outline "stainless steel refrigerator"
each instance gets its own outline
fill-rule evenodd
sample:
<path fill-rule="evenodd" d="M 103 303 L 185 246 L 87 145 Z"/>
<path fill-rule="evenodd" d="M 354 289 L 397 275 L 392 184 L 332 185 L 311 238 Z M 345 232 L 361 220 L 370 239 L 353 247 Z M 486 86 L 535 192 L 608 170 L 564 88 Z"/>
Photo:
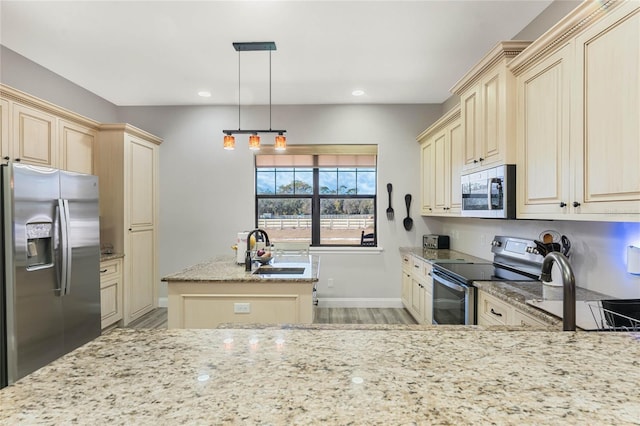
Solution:
<path fill-rule="evenodd" d="M 101 331 L 99 268 L 100 249 L 99 238 L 98 178 L 94 176 L 13 163 L 1 166 L 2 278 L 0 313 L 0 381 L 0 388 L 12 383 L 100 335 Z"/>

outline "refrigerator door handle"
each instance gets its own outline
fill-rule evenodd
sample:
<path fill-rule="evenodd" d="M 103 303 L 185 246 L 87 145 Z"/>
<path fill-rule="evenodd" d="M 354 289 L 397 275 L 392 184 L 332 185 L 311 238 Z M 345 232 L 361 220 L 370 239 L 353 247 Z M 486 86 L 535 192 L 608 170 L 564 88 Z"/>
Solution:
<path fill-rule="evenodd" d="M 66 200 L 58 199 L 58 208 L 60 220 L 61 251 L 61 263 L 60 286 L 61 296 L 67 294 L 67 285 L 69 278 L 69 273 L 70 271 L 68 262 L 68 248 L 69 244 L 68 237 L 68 226 L 67 209 L 65 205 Z"/>
<path fill-rule="evenodd" d="M 72 255 L 71 232 L 70 228 L 71 220 L 70 216 L 69 203 L 67 199 L 64 199 L 63 202 L 64 210 L 65 226 L 67 235 L 64 249 L 65 257 L 64 262 L 66 265 L 67 272 L 66 276 L 66 280 L 64 283 L 64 295 L 70 294 L 71 288 Z"/>
<path fill-rule="evenodd" d="M 60 207 L 60 200 L 58 200 L 58 204 L 55 209 L 54 228 L 54 247 L 56 271 L 55 276 L 56 274 L 57 287 L 55 290 L 56 294 L 61 296 L 63 291 L 63 275 L 61 258 L 62 258 L 61 242 L 62 236 L 62 210 Z"/>

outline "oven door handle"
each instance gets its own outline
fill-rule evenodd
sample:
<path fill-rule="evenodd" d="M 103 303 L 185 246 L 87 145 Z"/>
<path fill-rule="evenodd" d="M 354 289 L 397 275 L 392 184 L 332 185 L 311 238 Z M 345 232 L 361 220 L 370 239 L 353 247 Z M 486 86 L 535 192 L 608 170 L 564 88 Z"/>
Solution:
<path fill-rule="evenodd" d="M 437 278 L 437 281 L 442 284 L 452 289 L 458 291 L 465 292 L 467 291 L 469 287 L 463 284 L 456 283 L 448 279 L 443 275 L 439 273 L 434 270 L 433 273 L 433 278 Z"/>

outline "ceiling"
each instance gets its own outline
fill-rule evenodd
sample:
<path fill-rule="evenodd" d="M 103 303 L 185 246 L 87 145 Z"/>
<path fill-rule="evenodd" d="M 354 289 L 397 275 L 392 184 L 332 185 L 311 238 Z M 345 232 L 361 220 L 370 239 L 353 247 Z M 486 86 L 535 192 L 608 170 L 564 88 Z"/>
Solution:
<path fill-rule="evenodd" d="M 511 39 L 550 4 L 551 0 L 487 1 L 181 1 L 48 1 L 42 2 L 1 0 L 0 5 L 0 43 L 12 50 L 119 106 L 142 105 L 237 105 L 240 84 L 240 104 L 268 104 L 271 82 L 271 104 L 442 103 L 450 96 L 449 89 L 498 41 Z M 277 48 L 271 55 L 271 66 L 268 52 L 242 52 L 239 75 L 238 56 L 232 42 L 275 41 Z M 204 90 L 211 92 L 211 98 L 201 98 L 197 93 Z M 358 98 L 351 94 L 357 88 L 366 93 Z"/>

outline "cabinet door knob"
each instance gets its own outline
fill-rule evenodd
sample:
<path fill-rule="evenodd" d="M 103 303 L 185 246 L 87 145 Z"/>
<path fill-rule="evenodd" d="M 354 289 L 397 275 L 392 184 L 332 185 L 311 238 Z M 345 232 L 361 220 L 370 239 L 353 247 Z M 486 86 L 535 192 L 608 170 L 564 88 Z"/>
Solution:
<path fill-rule="evenodd" d="M 128 228 L 129 231 L 132 231 L 132 228 Z"/>
<path fill-rule="evenodd" d="M 502 315 L 502 314 L 495 311 L 494 310 L 492 307 L 490 312 L 495 315 L 501 317 Z"/>
<path fill-rule="evenodd" d="M 6 156 L 2 158 L 7 161 L 11 159 L 10 158 L 9 156 Z"/>
<path fill-rule="evenodd" d="M 484 161 L 484 158 L 480 157 L 479 160 L 480 162 Z"/>
<path fill-rule="evenodd" d="M 566 207 L 567 204 L 563 202 L 560 202 L 559 206 L 562 208 Z"/>
<path fill-rule="evenodd" d="M 15 158 L 14 161 L 19 162 L 22 160 L 19 158 Z"/>
<path fill-rule="evenodd" d="M 108 269 L 102 269 L 104 270 L 100 270 L 100 273 L 106 273 Z"/>
<path fill-rule="evenodd" d="M 579 202 L 575 201 L 572 203 L 573 207 L 579 207 L 581 204 Z"/>
<path fill-rule="evenodd" d="M 479 160 L 475 160 L 474 158 L 473 162 L 474 164 L 479 162 L 477 161 Z"/>

